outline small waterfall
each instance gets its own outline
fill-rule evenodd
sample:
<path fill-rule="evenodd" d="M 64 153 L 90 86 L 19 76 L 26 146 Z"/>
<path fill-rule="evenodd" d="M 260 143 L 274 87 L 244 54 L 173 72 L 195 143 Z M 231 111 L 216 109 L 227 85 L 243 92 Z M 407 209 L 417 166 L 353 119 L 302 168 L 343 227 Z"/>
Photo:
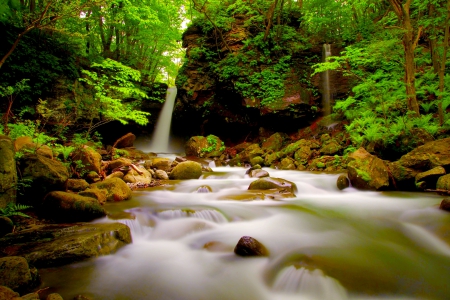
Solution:
<path fill-rule="evenodd" d="M 330 83 L 330 76 L 329 72 L 331 72 L 327 70 L 322 73 L 322 103 L 324 112 L 323 115 L 326 116 L 331 114 L 331 104 Z M 323 62 L 326 62 L 327 58 L 332 55 L 331 54 L 331 45 L 329 44 L 324 44 L 323 47 L 323 52 L 322 59 L 323 57 Z"/>
<path fill-rule="evenodd" d="M 170 153 L 172 149 L 170 149 L 169 144 L 172 115 L 174 105 L 177 92 L 176 87 L 172 87 L 167 90 L 166 99 L 156 124 L 155 129 L 151 143 L 150 150 L 154 152 L 165 153 Z"/>
<path fill-rule="evenodd" d="M 175 210 L 167 210 L 157 213 L 158 217 L 163 219 L 167 219 L 184 218 L 191 217 L 210 221 L 216 223 L 224 223 L 228 222 L 225 216 L 219 212 L 215 210 L 207 209 L 195 211 Z"/>

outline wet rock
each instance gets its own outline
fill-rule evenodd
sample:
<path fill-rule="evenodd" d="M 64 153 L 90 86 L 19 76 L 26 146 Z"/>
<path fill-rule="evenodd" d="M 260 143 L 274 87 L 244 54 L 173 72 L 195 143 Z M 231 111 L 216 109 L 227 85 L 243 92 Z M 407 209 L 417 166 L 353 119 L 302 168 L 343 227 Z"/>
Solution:
<path fill-rule="evenodd" d="M 106 190 L 102 189 L 94 188 L 89 188 L 85 190 L 78 193 L 78 195 L 85 196 L 83 197 L 88 197 L 96 199 L 100 205 L 104 205 L 106 202 L 107 201 Z"/>
<path fill-rule="evenodd" d="M 108 165 L 108 169 L 111 171 L 113 171 L 122 167 L 130 166 L 132 164 L 132 160 L 127 158 L 122 157 L 120 158 L 119 158 L 109 162 Z"/>
<path fill-rule="evenodd" d="M 7 234 L 12 232 L 14 228 L 14 224 L 12 220 L 9 218 L 4 216 L 0 216 L 0 237 L 2 237 Z"/>
<path fill-rule="evenodd" d="M 450 199 L 448 198 L 444 199 L 443 199 L 440 204 L 439 209 L 443 210 L 448 211 L 450 212 Z"/>
<path fill-rule="evenodd" d="M 106 197 L 107 201 L 111 201 L 113 202 L 126 200 L 131 197 L 131 189 L 122 179 L 118 178 L 110 178 L 100 182 L 95 183 L 90 185 L 91 188 L 97 188 L 102 190 L 106 190 Z"/>
<path fill-rule="evenodd" d="M 56 190 L 65 190 L 65 185 L 69 175 L 67 168 L 60 162 L 56 160 L 52 160 L 43 156 L 34 154 L 27 154 L 21 159 L 20 164 L 22 178 L 30 181 L 30 185 L 24 189 L 25 191 L 25 195 L 32 195 L 32 198 L 28 197 L 25 202 L 28 204 L 32 204 L 31 199 L 36 202 L 41 200 L 48 192 Z"/>
<path fill-rule="evenodd" d="M 17 174 L 15 156 L 13 144 L 12 140 L 8 137 L 4 135 L 0 135 L 0 208 L 6 207 L 9 202 L 15 202 L 16 196 Z"/>
<path fill-rule="evenodd" d="M 157 169 L 162 170 L 167 172 L 171 167 L 171 163 L 170 159 L 166 158 L 153 158 L 152 163 L 152 167 Z"/>
<path fill-rule="evenodd" d="M 275 152 L 280 150 L 282 146 L 284 139 L 284 134 L 277 132 L 269 137 L 266 141 L 263 142 L 261 147 L 263 151 L 267 152 L 269 150 L 275 151 Z"/>
<path fill-rule="evenodd" d="M 353 187 L 366 190 L 381 190 L 389 188 L 390 185 L 389 180 L 389 174 L 388 169 L 384 161 L 369 153 L 363 148 L 359 148 L 358 150 L 352 153 L 349 157 L 350 162 L 348 164 L 348 177 Z"/>
<path fill-rule="evenodd" d="M 52 219 L 59 222 L 76 222 L 89 221 L 106 215 L 106 212 L 97 199 L 76 194 L 60 191 L 53 191 L 46 195 L 43 201 L 41 208 L 42 214 L 48 218 Z"/>
<path fill-rule="evenodd" d="M 339 190 L 342 190 L 349 187 L 350 183 L 350 182 L 347 176 L 342 174 L 342 175 L 339 176 L 337 180 L 337 186 Z"/>
<path fill-rule="evenodd" d="M 133 168 L 123 177 L 123 181 L 127 182 L 128 183 L 137 183 L 150 184 L 152 179 L 150 172 L 143 167 L 138 167 L 136 168 L 140 171 L 139 172 Z"/>
<path fill-rule="evenodd" d="M 425 172 L 418 173 L 415 178 L 415 182 L 416 186 L 419 186 L 423 188 L 433 189 L 436 187 L 436 183 L 439 177 L 446 174 L 446 173 L 445 169 L 441 166 L 439 166 Z"/>
<path fill-rule="evenodd" d="M 173 179 L 177 180 L 188 179 L 198 179 L 202 174 L 202 168 L 201 164 L 193 161 L 185 161 L 187 162 L 182 162 L 180 163 L 176 166 L 174 168 L 170 174 L 170 178 Z"/>
<path fill-rule="evenodd" d="M 114 252 L 119 248 L 127 244 L 131 243 L 131 238 L 130 229 L 126 225 L 119 223 L 93 224 L 91 223 L 74 223 L 76 224 L 41 225 L 13 234 L 8 235 L 0 239 L 0 252 L 2 255 L 17 256 L 22 256 L 31 264 L 39 268 L 58 266 L 75 262 L 90 258 L 109 254 Z"/>
<path fill-rule="evenodd" d="M 282 159 L 280 163 L 279 168 L 282 170 L 294 170 L 298 167 L 296 167 L 294 159 L 290 158 L 292 157 L 287 157 L 283 159 Z"/>
<path fill-rule="evenodd" d="M 220 138 L 214 135 L 208 135 L 207 137 L 201 136 L 197 136 L 191 137 L 185 145 L 185 152 L 187 156 L 206 157 L 218 157 L 222 154 L 225 149 L 223 143 Z"/>
<path fill-rule="evenodd" d="M 249 236 L 242 236 L 235 247 L 234 252 L 237 255 L 246 257 L 249 256 L 267 256 L 270 254 L 269 253 L 265 246 L 262 244 L 257 240 Z"/>
<path fill-rule="evenodd" d="M 136 138 L 136 136 L 132 133 L 128 133 L 118 139 L 114 144 L 114 147 L 117 148 L 122 148 L 133 147 L 133 144 Z"/>
<path fill-rule="evenodd" d="M 248 190 L 261 190 L 272 189 L 285 190 L 289 192 L 293 193 L 297 192 L 297 188 L 295 184 L 295 183 L 285 180 L 285 179 L 269 177 L 265 177 L 254 181 L 249 185 Z"/>
<path fill-rule="evenodd" d="M 89 184 L 86 180 L 82 179 L 68 179 L 67 182 L 67 186 L 66 184 L 67 189 L 73 191 L 77 192 L 85 190 L 88 188 L 89 188 Z"/>
<path fill-rule="evenodd" d="M 206 186 L 201 186 L 195 191 L 198 193 L 208 193 L 212 192 L 212 188 L 208 186 L 204 185 Z"/>
<path fill-rule="evenodd" d="M 261 169 L 253 169 L 255 170 L 251 170 L 248 174 L 251 178 L 257 178 L 270 177 L 269 173 L 265 170 Z"/>
<path fill-rule="evenodd" d="M 155 177 L 158 179 L 164 180 L 168 180 L 169 179 L 168 175 L 165 171 L 161 170 L 156 170 L 155 173 Z"/>
<path fill-rule="evenodd" d="M 80 168 L 84 171 L 93 171 L 97 173 L 98 174 L 100 174 L 101 170 L 101 162 L 102 158 L 100 154 L 94 149 L 90 147 L 86 146 L 82 148 L 77 150 L 72 153 L 72 157 L 73 161 L 75 161 L 80 160 L 82 165 L 84 165 Z"/>
<path fill-rule="evenodd" d="M 448 167 L 450 166 L 450 138 L 447 138 L 439 140 L 433 141 L 421 146 L 402 156 L 398 161 L 403 167 L 415 169 L 420 170 L 428 170 L 435 167 L 439 166 Z"/>
<path fill-rule="evenodd" d="M 8 287 L 13 290 L 18 292 L 23 291 L 29 291 L 33 287 L 39 284 L 39 276 L 35 267 L 30 267 L 27 261 L 24 257 L 18 256 L 9 256 L 7 257 L 0 258 L 0 285 Z"/>
<path fill-rule="evenodd" d="M 438 178 L 436 185 L 436 189 L 449 190 L 450 190 L 450 174 L 449 174 L 442 176 Z"/>
<path fill-rule="evenodd" d="M 5 300 L 12 300 L 21 299 L 17 297 L 21 296 L 18 294 L 20 293 L 15 292 L 11 289 L 9 287 L 3 286 L 0 285 L 0 299 Z"/>

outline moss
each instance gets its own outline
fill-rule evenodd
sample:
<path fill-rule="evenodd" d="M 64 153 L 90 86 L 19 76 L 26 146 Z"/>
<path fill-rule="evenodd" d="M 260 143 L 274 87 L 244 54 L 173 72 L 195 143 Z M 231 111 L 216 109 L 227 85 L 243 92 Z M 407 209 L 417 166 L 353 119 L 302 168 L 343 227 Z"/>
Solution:
<path fill-rule="evenodd" d="M 363 180 L 367 182 L 372 180 L 371 176 L 366 172 L 359 169 L 356 169 L 358 176 L 363 179 Z"/>

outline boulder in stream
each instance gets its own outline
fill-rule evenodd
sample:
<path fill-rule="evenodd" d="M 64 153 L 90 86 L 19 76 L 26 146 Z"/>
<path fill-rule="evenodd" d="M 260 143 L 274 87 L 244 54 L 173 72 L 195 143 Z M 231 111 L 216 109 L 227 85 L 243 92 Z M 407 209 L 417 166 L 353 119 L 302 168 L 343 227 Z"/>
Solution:
<path fill-rule="evenodd" d="M 177 180 L 192 179 L 198 179 L 202 174 L 202 165 L 199 163 L 192 161 L 185 161 L 187 162 L 182 162 L 175 166 L 170 174 L 170 178 L 173 179 Z"/>
<path fill-rule="evenodd" d="M 107 201 L 113 202 L 126 200 L 131 197 L 131 189 L 122 179 L 118 178 L 109 178 L 102 181 L 91 184 L 90 188 L 97 188 L 102 190 L 106 190 L 106 197 Z"/>
<path fill-rule="evenodd" d="M 39 284 L 39 277 L 37 269 L 34 267 L 30 267 L 27 261 L 24 257 L 18 256 L 9 256 L 0 258 L 0 285 L 8 287 L 15 291 L 27 291 L 31 288 Z"/>
<path fill-rule="evenodd" d="M 106 223 L 102 224 L 80 223 L 73 224 L 65 224 L 39 225 L 29 229 L 13 234 L 9 234 L 0 239 L 0 256 L 22 256 L 31 264 L 39 268 L 58 266 L 80 261 L 85 259 L 109 254 L 114 252 L 119 248 L 132 242 L 130 230 L 126 225 L 119 223 Z"/>
<path fill-rule="evenodd" d="M 364 148 L 360 148 L 349 156 L 348 171 L 348 177 L 351 183 L 355 188 L 367 190 L 381 190 L 389 188 L 390 184 L 389 179 L 389 172 L 387 166 L 384 161 L 368 152 Z"/>
<path fill-rule="evenodd" d="M 268 256 L 269 252 L 264 245 L 257 240 L 252 237 L 248 236 L 244 236 L 242 237 L 241 237 L 234 249 L 234 253 L 240 256 L 246 257 L 249 256 Z"/>
<path fill-rule="evenodd" d="M 285 190 L 288 192 L 294 193 L 297 192 L 297 188 L 296 184 L 287 180 L 280 178 L 268 177 L 264 177 L 254 181 L 249 185 L 248 190 L 263 190 L 272 189 Z"/>

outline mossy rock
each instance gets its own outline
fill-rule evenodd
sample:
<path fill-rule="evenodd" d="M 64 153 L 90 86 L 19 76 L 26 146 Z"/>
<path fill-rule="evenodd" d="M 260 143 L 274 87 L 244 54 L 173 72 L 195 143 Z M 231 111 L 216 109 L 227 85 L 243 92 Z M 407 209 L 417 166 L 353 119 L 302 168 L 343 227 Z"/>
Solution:
<path fill-rule="evenodd" d="M 449 190 L 450 190 L 450 174 L 446 174 L 448 175 L 444 175 L 438 178 L 436 185 L 436 189 Z"/>
<path fill-rule="evenodd" d="M 267 154 L 264 159 L 264 165 L 267 166 L 271 166 L 275 163 L 279 161 L 280 157 L 279 153 L 277 152 L 272 152 Z"/>
<path fill-rule="evenodd" d="M 363 148 L 360 148 L 349 156 L 348 171 L 348 176 L 351 183 L 355 188 L 367 190 L 384 190 L 390 188 L 389 173 L 388 167 L 385 162 L 379 158 L 369 153 Z"/>
<path fill-rule="evenodd" d="M 152 180 L 152 176 L 148 170 L 147 170 L 143 167 L 137 167 L 137 169 L 141 172 L 139 173 L 134 169 L 129 170 L 127 173 L 123 178 L 123 182 L 124 181 L 128 183 L 137 183 L 150 184 Z M 158 170 L 161 171 L 163 170 Z"/>
<path fill-rule="evenodd" d="M 439 166 L 448 167 L 450 166 L 450 138 L 446 138 L 440 140 L 429 142 L 424 145 L 420 146 L 408 153 L 402 156 L 398 161 L 403 167 L 416 169 L 421 170 L 428 170 L 435 167 Z"/>
<path fill-rule="evenodd" d="M 130 198 L 132 192 L 130 188 L 122 179 L 118 178 L 109 178 L 99 182 L 91 184 L 90 187 L 93 188 L 103 189 L 106 190 L 106 197 L 107 201 L 114 202 L 126 200 Z"/>
<path fill-rule="evenodd" d="M 282 146 L 284 139 L 284 135 L 281 133 L 277 132 L 269 137 L 266 141 L 263 142 L 261 147 L 264 152 L 266 152 L 270 150 L 275 151 L 279 151 L 282 147 Z"/>
<path fill-rule="evenodd" d="M 0 285 L 8 287 L 15 291 L 28 291 L 35 286 L 39 284 L 39 276 L 37 271 L 35 267 L 30 267 L 27 261 L 24 257 L 18 256 L 9 256 L 7 257 L 0 258 Z"/>
<path fill-rule="evenodd" d="M 339 143 L 334 140 L 331 140 L 324 144 L 320 150 L 320 154 L 321 153 L 324 155 L 334 155 L 340 152 L 342 148 Z"/>
<path fill-rule="evenodd" d="M 396 162 L 388 163 L 388 166 L 392 176 L 395 182 L 395 187 L 396 185 L 397 189 L 404 190 L 415 190 L 415 178 L 419 171 L 415 170 L 414 169 L 402 166 L 397 160 Z"/>
<path fill-rule="evenodd" d="M 248 190 L 261 190 L 272 189 L 285 190 L 289 192 L 293 193 L 297 192 L 297 187 L 294 183 L 284 179 L 280 178 L 266 177 L 264 177 L 254 181 L 249 185 Z"/>
<path fill-rule="evenodd" d="M 424 172 L 418 173 L 415 178 L 416 187 L 420 181 L 421 182 L 422 182 L 420 186 L 423 188 L 431 189 L 435 189 L 436 187 L 436 183 L 439 177 L 446 174 L 446 173 L 445 169 L 441 166 L 439 166 Z"/>
<path fill-rule="evenodd" d="M 185 145 L 185 152 L 187 156 L 206 157 L 218 157 L 222 154 L 225 149 L 222 142 L 218 136 L 212 135 L 208 135 L 207 137 L 201 136 L 197 136 L 191 137 Z"/>
<path fill-rule="evenodd" d="M 0 208 L 6 207 L 9 202 L 15 202 L 16 200 L 17 173 L 16 167 L 15 154 L 12 140 L 8 137 L 0 134 Z"/>
<path fill-rule="evenodd" d="M 168 158 L 162 158 L 156 157 L 151 160 L 151 167 L 155 168 L 160 170 L 167 171 L 171 168 L 171 160 Z"/>
<path fill-rule="evenodd" d="M 250 159 L 250 163 L 252 166 L 264 164 L 264 160 L 261 156 L 257 156 Z"/>
<path fill-rule="evenodd" d="M 296 170 L 297 167 L 296 167 L 294 159 L 293 159 L 290 157 L 286 157 L 281 160 L 279 167 L 282 170 Z"/>
<path fill-rule="evenodd" d="M 191 179 L 198 179 L 202 174 L 202 168 L 201 164 L 193 161 L 185 161 L 187 162 L 182 162 L 175 166 L 169 176 L 172 179 L 178 180 Z"/>
<path fill-rule="evenodd" d="M 83 166 L 83 167 L 80 168 L 84 171 L 93 171 L 99 174 L 101 171 L 101 162 L 102 158 L 100 154 L 94 149 L 90 147 L 84 147 L 73 152 L 72 156 L 72 160 L 75 161 L 80 160 Z"/>
<path fill-rule="evenodd" d="M 73 191 L 77 192 L 85 190 L 88 188 L 89 188 L 89 184 L 86 180 L 82 179 L 68 179 L 66 185 L 67 189 Z"/>
<path fill-rule="evenodd" d="M 296 161 L 300 164 L 305 165 L 307 164 L 312 155 L 312 151 L 310 147 L 311 146 L 305 145 L 303 146 L 302 146 L 294 153 L 294 157 Z"/>

